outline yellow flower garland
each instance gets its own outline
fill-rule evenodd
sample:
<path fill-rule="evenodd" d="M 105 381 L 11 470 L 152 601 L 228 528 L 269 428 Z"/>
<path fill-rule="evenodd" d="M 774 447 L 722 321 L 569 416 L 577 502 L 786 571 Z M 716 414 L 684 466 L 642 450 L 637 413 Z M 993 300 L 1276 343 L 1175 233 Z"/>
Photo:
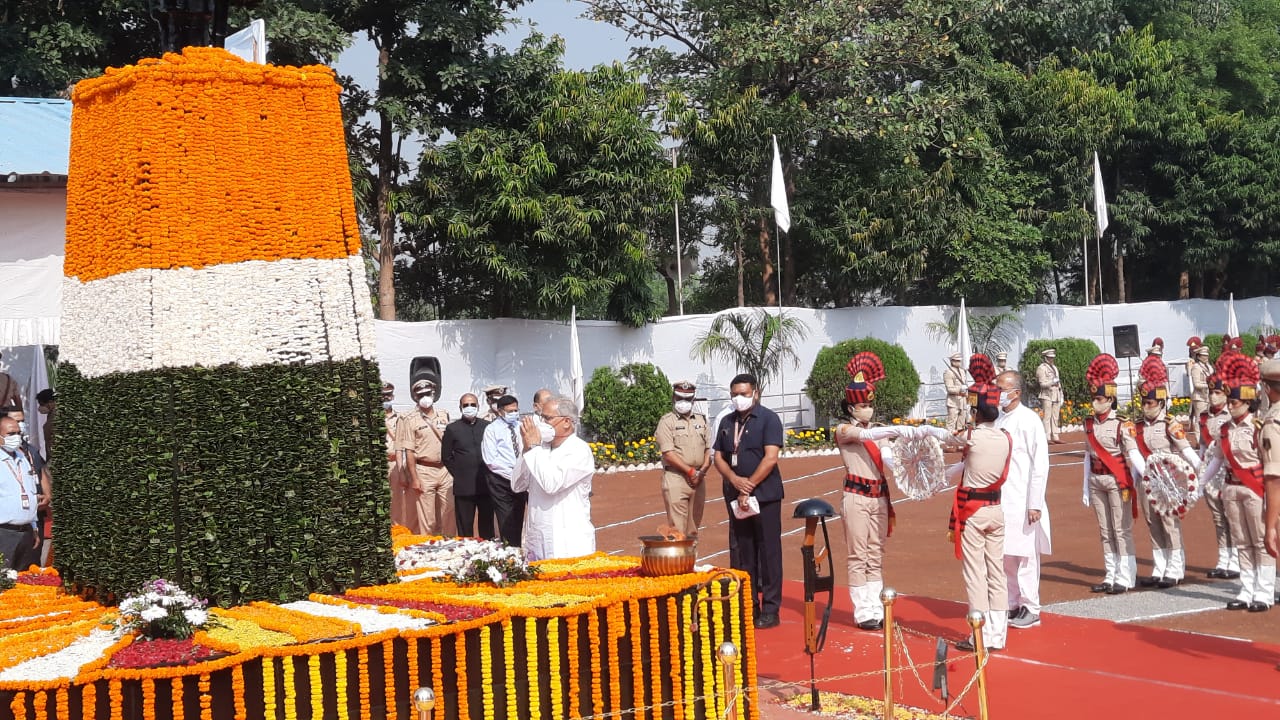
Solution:
<path fill-rule="evenodd" d="M 684 713 L 687 720 L 696 720 L 696 696 L 699 691 L 694 676 L 694 668 L 695 662 L 683 662 L 684 671 L 683 684 L 686 701 L 684 705 Z M 693 654 L 694 646 L 692 634 L 692 613 L 693 597 L 686 595 L 681 600 L 682 621 L 680 629 L 682 656 L 686 653 Z"/>
<path fill-rule="evenodd" d="M 348 680 L 346 649 L 334 653 L 335 669 L 335 680 L 338 720 L 349 720 L 349 714 L 347 688 Z"/>
<path fill-rule="evenodd" d="M 518 701 L 516 689 L 515 664 L 514 652 L 513 623 L 508 618 L 503 620 L 503 631 L 502 635 L 504 652 L 504 668 L 506 712 L 508 718 L 514 718 L 519 717 L 518 710 Z"/>
<path fill-rule="evenodd" d="M 308 657 L 308 675 L 310 708 L 311 718 L 318 718 L 323 717 L 324 686 L 321 678 L 320 655 L 316 654 Z"/>
<path fill-rule="evenodd" d="M 284 711 L 285 720 L 297 720 L 297 708 L 296 685 L 294 681 L 295 670 L 292 656 L 282 658 L 282 666 L 283 674 L 282 678 Z"/>
<path fill-rule="evenodd" d="M 491 631 L 489 626 L 483 626 L 480 631 L 480 664 L 482 683 L 481 694 L 482 698 L 483 720 L 496 720 L 495 710 L 492 663 Z"/>
<path fill-rule="evenodd" d="M 276 716 L 275 659 L 274 657 L 266 656 L 262 660 L 264 711 L 264 716 L 269 719 L 273 720 Z"/>
<path fill-rule="evenodd" d="M 541 708 L 539 660 L 537 622 L 534 618 L 525 618 L 525 642 L 526 658 L 525 675 L 528 680 L 528 706 L 527 711 L 529 720 L 539 720 L 541 716 Z"/>
<path fill-rule="evenodd" d="M 470 714 L 468 683 L 466 638 L 462 635 L 455 635 L 454 639 L 455 655 L 455 673 L 457 688 L 457 700 L 458 714 L 460 718 L 468 718 Z"/>
<path fill-rule="evenodd" d="M 579 717 L 583 716 L 580 688 L 580 681 L 581 669 L 579 647 L 579 617 L 570 617 L 566 621 L 568 631 L 567 643 L 568 649 L 567 654 L 569 669 L 569 691 L 570 711 L 573 717 Z"/>

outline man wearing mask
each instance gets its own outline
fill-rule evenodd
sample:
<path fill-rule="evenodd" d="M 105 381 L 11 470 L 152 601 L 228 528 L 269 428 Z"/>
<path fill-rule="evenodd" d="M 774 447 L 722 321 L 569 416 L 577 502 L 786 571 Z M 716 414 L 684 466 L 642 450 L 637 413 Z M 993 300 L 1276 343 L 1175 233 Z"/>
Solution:
<path fill-rule="evenodd" d="M 662 492 L 669 525 L 690 538 L 697 536 L 704 510 L 706 489 L 705 476 L 711 464 L 708 425 L 705 415 L 693 412 L 693 401 L 697 386 L 687 380 L 673 384 L 673 411 L 667 413 L 659 420 L 654 435 L 663 462 Z"/>
<path fill-rule="evenodd" d="M 1085 420 L 1086 453 L 1083 465 L 1083 505 L 1093 508 L 1099 525 L 1104 556 L 1105 576 L 1103 582 L 1092 586 L 1091 593 L 1121 594 L 1135 587 L 1137 567 L 1132 521 L 1137 517 L 1135 490 L 1126 465 L 1122 437 L 1122 422 L 1115 412 L 1117 393 L 1115 382 L 1118 372 L 1118 364 L 1113 356 L 1104 353 L 1095 357 L 1086 371 L 1086 381 L 1091 389 L 1093 415 Z"/>
<path fill-rule="evenodd" d="M 502 385 L 492 384 L 484 388 L 483 392 L 486 402 L 485 412 L 480 417 L 487 422 L 493 422 L 501 419 L 497 407 L 498 399 L 507 394 L 507 387 Z"/>
<path fill-rule="evenodd" d="M 0 418 L 0 486 L 0 561 L 6 569 L 23 570 L 37 561 L 40 538 L 36 529 L 37 511 L 39 500 L 36 474 L 21 451 L 22 437 L 18 422 L 7 416 Z"/>
<path fill-rule="evenodd" d="M 545 446 L 551 442 L 554 432 L 548 423 L 548 418 L 556 416 L 556 404 L 559 400 L 549 388 L 541 388 L 534 393 L 533 400 L 533 409 L 532 420 L 539 431 L 540 444 Z"/>
<path fill-rule="evenodd" d="M 396 444 L 397 429 L 401 414 L 393 409 L 395 387 L 392 383 L 386 382 L 381 386 L 381 398 L 386 429 L 385 439 L 388 464 L 388 482 L 391 494 L 391 523 L 405 527 L 414 533 L 418 532 L 416 508 L 416 493 L 411 490 L 414 475 L 411 468 L 405 464 Z"/>
<path fill-rule="evenodd" d="M 1007 352 L 1001 352 L 996 354 L 995 371 L 998 374 L 1008 371 L 1007 362 Z"/>
<path fill-rule="evenodd" d="M 442 444 L 442 459 L 453 480 L 454 507 L 458 534 L 463 537 L 477 536 L 484 539 L 494 539 L 494 514 L 488 487 L 489 471 L 482 458 L 481 449 L 484 433 L 489 423 L 479 417 L 479 402 L 476 395 L 467 392 L 459 399 L 461 418 L 448 425 L 444 433 Z"/>
<path fill-rule="evenodd" d="M 52 522 L 51 509 L 52 481 L 47 462 L 30 443 L 29 430 L 23 409 L 12 406 L 0 407 L 0 416 L 9 417 L 18 423 L 21 440 L 19 452 L 27 461 L 38 479 L 38 528 L 42 541 L 42 548 L 39 554 L 43 566 L 47 552 L 51 552 L 51 538 Z"/>
<path fill-rule="evenodd" d="M 533 418 L 524 418 L 520 428 L 521 440 L 526 450 L 519 459 L 513 472 L 512 490 L 529 493 L 521 547 L 529 560 L 576 557 L 595 553 L 595 530 L 590 519 L 590 501 L 595 464 L 591 450 L 587 443 L 576 436 L 578 411 L 573 401 L 565 398 L 552 398 L 543 400 L 541 407 L 544 423 L 553 430 L 551 439 L 543 442 L 543 432 Z"/>
<path fill-rule="evenodd" d="M 1125 423 L 1122 439 L 1139 494 L 1138 502 L 1149 530 L 1153 551 L 1153 568 L 1151 577 L 1139 579 L 1139 586 L 1169 588 L 1180 583 L 1185 573 L 1185 555 L 1180 518 L 1163 515 L 1153 509 L 1147 500 L 1145 489 L 1141 481 L 1145 474 L 1147 462 L 1153 452 L 1167 452 L 1179 454 L 1193 470 L 1199 468 L 1199 458 L 1191 448 L 1181 424 L 1166 417 L 1167 387 L 1166 369 L 1159 356 L 1149 356 L 1140 368 L 1142 409 L 1142 419 L 1136 423 Z"/>
<path fill-rule="evenodd" d="M 953 433 L 957 433 L 964 429 L 968 416 L 966 383 L 964 373 L 961 365 L 962 357 L 958 352 L 950 356 L 949 365 L 944 371 L 944 385 L 946 393 L 947 416 L 946 429 Z"/>
<path fill-rule="evenodd" d="M 994 382 L 999 389 L 999 415 L 995 421 L 995 428 L 1007 432 L 1012 440 L 1009 472 L 1001 491 L 1001 507 L 1004 518 L 1004 551 L 1003 560 L 1010 611 L 1008 625 L 1019 630 L 1040 625 L 1040 577 L 1041 555 L 1052 554 L 1050 515 L 1045 498 L 1049 468 L 1047 438 L 1041 419 L 1021 402 L 1024 386 L 1022 374 L 1010 369 L 998 375 Z"/>
<path fill-rule="evenodd" d="M 1056 365 L 1056 349 L 1048 348 L 1042 351 L 1042 363 L 1036 368 L 1036 375 L 1043 427 L 1048 443 L 1058 445 L 1061 441 L 1059 435 L 1060 412 L 1063 401 L 1059 371 Z"/>
<path fill-rule="evenodd" d="M 778 466 L 778 456 L 784 441 L 782 422 L 773 411 L 758 404 L 758 382 L 753 374 L 744 373 L 735 376 L 730 385 L 730 400 L 735 410 L 720 423 L 714 446 L 716 467 L 723 479 L 723 491 L 736 551 L 731 554 L 731 567 L 749 572 L 759 611 L 754 618 L 755 628 L 775 628 L 779 623 L 782 584 L 781 505 L 784 495 L 782 479 Z"/>
<path fill-rule="evenodd" d="M 435 379 L 423 378 L 414 382 L 410 390 L 417 409 L 403 414 L 397 425 L 397 449 L 405 452 L 405 467 L 412 469 L 413 489 L 416 493 L 415 509 L 419 534 L 450 537 L 456 534 L 453 504 L 452 479 L 441 457 L 443 433 L 449 421 L 447 412 L 434 406 L 437 387 Z"/>
<path fill-rule="evenodd" d="M 1213 445 L 1221 437 L 1221 427 L 1231 419 L 1227 406 L 1227 389 L 1220 376 L 1215 373 L 1206 378 L 1207 392 L 1206 410 L 1199 416 L 1198 425 L 1201 462 L 1196 467 L 1203 467 L 1210 459 Z M 1232 541 L 1230 527 L 1222 503 L 1221 488 L 1216 492 L 1205 492 L 1204 498 L 1213 520 L 1218 549 L 1216 566 L 1207 572 L 1208 577 L 1218 579 L 1235 579 L 1239 577 L 1239 554 Z"/>
<path fill-rule="evenodd" d="M 490 499 L 496 516 L 498 533 L 503 542 L 514 547 L 521 547 L 525 511 L 528 496 L 526 492 L 517 492 L 512 489 L 513 473 L 518 460 L 525 448 L 519 429 L 520 419 L 518 399 L 509 395 L 504 395 L 495 402 L 499 419 L 488 424 L 483 434 L 481 453 L 485 464 L 491 472 L 488 477 Z"/>
<path fill-rule="evenodd" d="M 1199 337 L 1194 336 L 1189 339 L 1187 343 L 1191 356 L 1187 364 L 1187 373 L 1191 390 L 1191 410 L 1190 417 L 1193 435 L 1198 431 L 1201 416 L 1208 410 L 1210 388 L 1208 382 L 1213 370 L 1208 361 L 1209 353 L 1208 347 L 1204 345 Z M 1202 443 L 1200 448 L 1202 452 L 1207 448 L 1207 443 Z"/>

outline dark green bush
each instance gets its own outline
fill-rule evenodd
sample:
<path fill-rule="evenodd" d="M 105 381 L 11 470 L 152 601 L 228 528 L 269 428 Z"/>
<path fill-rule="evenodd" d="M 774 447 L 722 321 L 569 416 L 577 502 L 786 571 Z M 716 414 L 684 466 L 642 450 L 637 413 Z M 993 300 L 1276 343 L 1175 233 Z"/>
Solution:
<path fill-rule="evenodd" d="M 288 601 L 394 579 L 378 368 L 368 361 L 357 359 L 343 362 L 252 367 L 180 368 L 85 378 L 70 364 L 60 365 L 57 481 L 58 567 L 67 582 L 106 595 L 124 595 L 151 578 L 163 577 L 216 604 L 236 604 L 254 600 Z"/>
<path fill-rule="evenodd" d="M 805 392 L 815 407 L 819 425 L 838 415 L 843 392 L 851 379 L 844 367 L 857 352 L 868 351 L 876 353 L 885 366 L 886 378 L 876 384 L 875 406 L 878 419 L 887 423 L 896 417 L 905 418 L 917 402 L 920 383 L 919 375 L 910 359 L 900 346 L 869 337 L 842 341 L 834 346 L 824 347 L 818 353 L 805 387 Z"/>
<path fill-rule="evenodd" d="M 1223 341 L 1223 334 L 1212 334 L 1203 337 L 1205 345 L 1209 347 L 1210 355 L 1210 363 L 1215 364 L 1221 353 Z M 1253 356 L 1255 347 L 1259 339 L 1257 335 L 1247 332 L 1241 334 L 1243 345 L 1242 353 L 1251 357 Z"/>
<path fill-rule="evenodd" d="M 616 371 L 608 367 L 597 368 L 584 389 L 583 423 L 596 440 L 603 442 L 620 443 L 652 436 L 659 419 L 671 409 L 672 387 L 664 373 L 652 364 L 637 363 L 624 366 Z"/>
<path fill-rule="evenodd" d="M 1023 352 L 1018 369 L 1023 374 L 1026 388 L 1025 393 L 1029 405 L 1033 404 L 1039 390 L 1035 370 L 1042 362 L 1041 351 L 1052 346 L 1056 351 L 1056 359 L 1064 400 L 1088 401 L 1090 397 L 1085 376 L 1089 364 L 1101 351 L 1093 341 L 1079 338 L 1061 338 L 1057 339 L 1029 341 Z"/>

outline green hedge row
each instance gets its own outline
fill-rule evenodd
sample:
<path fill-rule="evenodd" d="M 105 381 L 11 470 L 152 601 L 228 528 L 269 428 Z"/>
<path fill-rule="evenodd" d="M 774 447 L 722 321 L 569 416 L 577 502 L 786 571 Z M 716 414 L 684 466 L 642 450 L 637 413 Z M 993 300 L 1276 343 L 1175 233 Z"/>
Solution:
<path fill-rule="evenodd" d="M 394 579 L 378 369 L 367 360 L 317 364 L 206 368 L 192 367 L 85 378 L 70 364 L 59 369 L 58 479 L 56 509 L 58 567 L 68 583 L 106 595 L 122 596 L 147 579 L 164 576 L 216 604 L 240 604 L 251 600 L 288 601 Z"/>
<path fill-rule="evenodd" d="M 870 351 L 878 354 L 885 368 L 887 378 L 876 384 L 876 418 L 882 422 L 891 422 L 893 418 L 906 418 L 917 401 L 920 383 L 919 376 L 911 360 L 900 346 L 868 337 L 848 340 L 821 349 L 816 357 L 805 387 L 806 394 L 814 405 L 817 415 L 815 425 L 824 426 L 829 418 L 837 417 L 844 390 L 851 379 L 845 368 L 850 359 L 859 352 Z"/>

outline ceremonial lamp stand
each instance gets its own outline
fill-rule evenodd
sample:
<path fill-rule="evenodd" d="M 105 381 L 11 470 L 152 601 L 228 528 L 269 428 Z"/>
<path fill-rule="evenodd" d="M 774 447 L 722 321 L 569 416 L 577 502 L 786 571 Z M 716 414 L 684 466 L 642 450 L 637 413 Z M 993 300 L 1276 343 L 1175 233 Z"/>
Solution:
<path fill-rule="evenodd" d="M 805 520 L 805 536 L 801 549 L 804 571 L 804 599 L 805 651 L 810 660 L 811 711 L 816 712 L 820 709 L 819 695 L 816 686 L 815 655 L 823 649 L 834 597 L 834 582 L 833 561 L 829 548 L 829 538 L 825 520 L 836 515 L 833 507 L 822 499 L 811 498 L 798 503 L 793 513 L 793 518 Z M 817 619 L 815 595 L 823 591 L 829 596 L 819 624 Z M 824 545 L 815 556 L 815 542 L 819 523 L 821 527 Z M 821 573 L 824 558 L 827 568 L 825 576 Z"/>

